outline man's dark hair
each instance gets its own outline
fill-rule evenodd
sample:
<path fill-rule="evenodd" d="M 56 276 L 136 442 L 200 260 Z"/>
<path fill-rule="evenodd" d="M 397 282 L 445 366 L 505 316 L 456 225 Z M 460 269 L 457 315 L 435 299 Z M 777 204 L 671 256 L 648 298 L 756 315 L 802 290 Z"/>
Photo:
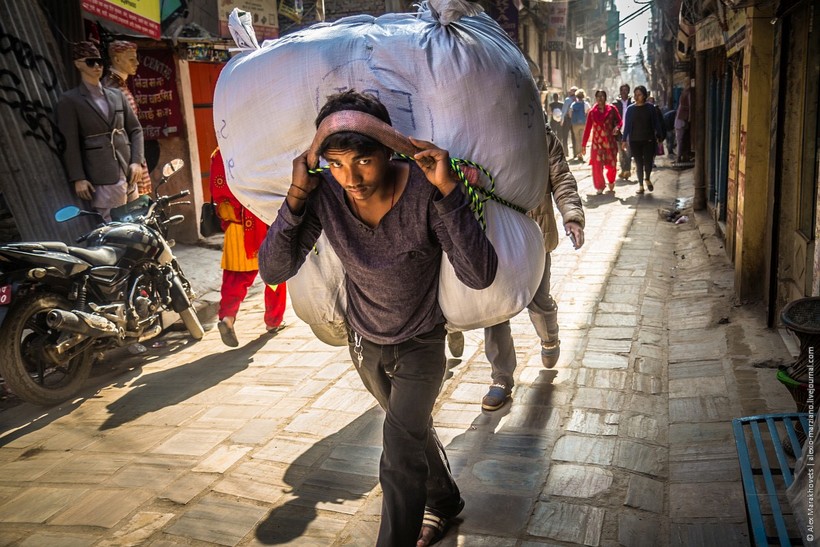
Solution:
<path fill-rule="evenodd" d="M 650 97 L 646 87 L 642 85 L 639 85 L 634 88 L 633 92 L 636 91 L 640 90 L 644 96 L 646 98 Z"/>
<path fill-rule="evenodd" d="M 320 110 L 315 122 L 317 128 L 326 117 L 336 112 L 349 110 L 367 113 L 374 116 L 387 124 L 392 125 L 389 114 L 385 106 L 373 95 L 366 93 L 359 93 L 353 89 L 330 95 L 325 104 Z M 376 140 L 362 134 L 348 131 L 333 134 L 326 138 L 319 149 L 319 154 L 323 155 L 328 150 L 353 150 L 359 153 L 369 154 L 385 148 L 390 155 L 391 150 Z"/>
<path fill-rule="evenodd" d="M 629 84 L 624 83 L 619 87 L 619 91 L 625 87 L 629 93 L 630 89 L 630 88 Z"/>

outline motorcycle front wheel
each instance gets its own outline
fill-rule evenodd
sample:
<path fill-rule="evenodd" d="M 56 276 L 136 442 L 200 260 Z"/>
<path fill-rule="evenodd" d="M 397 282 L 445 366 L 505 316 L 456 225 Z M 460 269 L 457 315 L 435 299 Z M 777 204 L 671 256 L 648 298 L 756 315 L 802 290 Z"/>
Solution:
<path fill-rule="evenodd" d="M 48 312 L 55 308 L 66 310 L 72 309 L 67 300 L 54 294 L 38 293 L 19 301 L 10 309 L 0 331 L 0 374 L 11 391 L 23 400 L 42 406 L 51 406 L 67 400 L 78 392 L 89 375 L 93 360 L 93 352 L 89 341 L 84 341 L 68 351 L 69 355 L 58 355 L 54 349 L 62 331 L 49 328 L 45 320 Z"/>
<path fill-rule="evenodd" d="M 201 340 L 204 335 L 204 330 L 193 306 L 190 306 L 179 313 L 180 317 L 189 333 L 194 340 Z"/>

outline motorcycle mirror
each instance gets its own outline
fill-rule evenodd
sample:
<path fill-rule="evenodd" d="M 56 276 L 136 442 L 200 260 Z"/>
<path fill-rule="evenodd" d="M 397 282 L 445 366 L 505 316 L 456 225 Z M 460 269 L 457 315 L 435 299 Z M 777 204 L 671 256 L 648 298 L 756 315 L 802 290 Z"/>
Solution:
<path fill-rule="evenodd" d="M 172 160 L 164 165 L 162 172 L 163 177 L 169 177 L 181 169 L 185 165 L 183 160 L 178 158 Z"/>
<path fill-rule="evenodd" d="M 74 206 L 67 206 L 62 208 L 55 213 L 55 220 L 58 222 L 64 222 L 80 216 L 81 211 L 78 207 Z"/>

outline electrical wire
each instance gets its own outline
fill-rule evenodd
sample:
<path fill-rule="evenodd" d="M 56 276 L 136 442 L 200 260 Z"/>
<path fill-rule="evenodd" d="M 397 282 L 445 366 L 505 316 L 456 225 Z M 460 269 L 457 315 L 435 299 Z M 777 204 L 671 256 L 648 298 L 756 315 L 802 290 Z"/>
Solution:
<path fill-rule="evenodd" d="M 617 24 L 607 28 L 607 32 L 614 29 L 618 28 L 624 24 L 629 22 L 633 20 L 639 16 L 643 14 L 651 8 L 652 3 L 651 2 L 642 7 L 628 15 L 622 19 L 619 19 L 619 22 Z"/>

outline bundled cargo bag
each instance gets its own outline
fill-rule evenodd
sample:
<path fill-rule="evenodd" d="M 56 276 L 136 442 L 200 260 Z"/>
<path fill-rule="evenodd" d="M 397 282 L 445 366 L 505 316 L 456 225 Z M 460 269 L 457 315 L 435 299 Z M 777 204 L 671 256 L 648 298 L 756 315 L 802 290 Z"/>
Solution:
<path fill-rule="evenodd" d="M 293 309 L 297 316 L 310 326 L 315 335 L 323 342 L 330 345 L 341 346 L 347 345 L 347 337 L 345 316 L 347 297 L 344 270 L 339 259 L 323 233 L 319 238 L 296 275 L 287 282 Z"/>
<path fill-rule="evenodd" d="M 214 122 L 231 190 L 256 216 L 271 224 L 279 207 L 272 206 L 275 197 L 285 195 L 290 185 L 293 159 L 309 148 L 317 132 L 312 123 L 328 95 L 350 88 L 376 95 L 389 110 L 395 133 L 430 141 L 450 152 L 451 157 L 475 161 L 485 170 L 472 186 L 464 185 L 500 259 L 496 281 L 481 292 L 467 288 L 457 278 L 447 258 L 443 257 L 438 300 L 451 327 L 463 330 L 490 326 L 515 316 L 529 303 L 541 279 L 544 266 L 543 240 L 537 225 L 522 213 L 539 205 L 548 186 L 548 157 L 541 99 L 525 58 L 495 21 L 479 11 L 476 5 L 458 0 L 436 0 L 422 4 L 418 14 L 389 14 L 381 17 L 357 16 L 316 25 L 250 50 L 231 60 L 219 76 L 214 99 Z M 289 286 L 295 311 L 323 341 L 336 345 L 346 345 L 344 271 L 326 240 L 321 241 Z M 378 139 L 401 153 L 401 146 Z"/>
<path fill-rule="evenodd" d="M 468 330 L 492 326 L 514 317 L 530 303 L 540 283 L 545 265 L 545 255 L 542 231 L 537 223 L 526 215 L 500 203 L 490 200 L 485 203 L 486 233 L 498 256 L 498 268 L 496 277 L 490 287 L 482 290 L 471 289 L 459 281 L 449 260 L 442 261 L 438 293 L 440 306 L 451 330 Z"/>
<path fill-rule="evenodd" d="M 235 196 L 262 221 L 271 224 L 277 211 L 270 206 L 270 195 L 285 195 L 289 186 L 293 159 L 309 148 L 315 132 L 313 122 L 328 95 L 347 89 L 373 93 L 389 109 L 393 126 L 403 134 L 435 143 L 455 157 L 470 159 L 483 165 L 496 179 L 496 194 L 527 211 L 539 205 L 547 185 L 548 159 L 543 149 L 546 136 L 539 92 L 533 80 L 525 57 L 496 22 L 483 13 L 475 15 L 477 5 L 451 0 L 438 0 L 422 5 L 420 13 L 387 14 L 377 18 L 363 15 L 344 18 L 332 23 L 321 23 L 247 50 L 232 59 L 221 71 L 215 90 L 213 114 L 218 143 L 225 160 L 228 183 Z"/>

